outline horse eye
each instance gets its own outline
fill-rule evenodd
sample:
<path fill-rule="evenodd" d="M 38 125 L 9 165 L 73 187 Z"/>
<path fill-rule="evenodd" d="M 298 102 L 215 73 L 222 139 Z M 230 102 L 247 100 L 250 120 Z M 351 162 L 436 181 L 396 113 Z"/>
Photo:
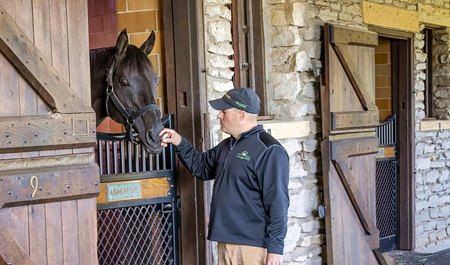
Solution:
<path fill-rule="evenodd" d="M 123 79 L 120 81 L 122 86 L 128 86 L 129 82 L 128 84 L 128 80 L 124 79 Z"/>

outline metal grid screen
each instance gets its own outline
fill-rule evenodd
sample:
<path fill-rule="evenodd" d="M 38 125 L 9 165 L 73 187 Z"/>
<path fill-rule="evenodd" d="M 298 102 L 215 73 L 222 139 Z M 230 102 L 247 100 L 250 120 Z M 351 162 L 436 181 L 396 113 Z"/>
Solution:
<path fill-rule="evenodd" d="M 396 116 L 394 115 L 385 122 L 379 125 L 376 130 L 380 148 L 389 147 L 394 148 L 394 155 L 384 156 L 377 158 L 376 165 L 376 203 L 377 227 L 380 232 L 380 249 L 385 250 L 389 250 L 394 248 L 396 244 L 397 231 L 398 225 L 397 203 L 398 191 L 398 168 L 397 145 L 397 125 Z"/>
<path fill-rule="evenodd" d="M 97 154 L 96 159 L 99 166 L 101 184 L 106 183 L 106 188 L 109 183 L 125 183 L 129 181 L 137 182 L 154 178 L 160 178 L 167 179 L 170 189 L 165 196 L 144 196 L 133 199 L 113 200 L 97 204 L 98 240 L 98 259 L 100 265 L 178 265 L 177 214 L 177 199 L 174 167 L 175 153 L 172 145 L 166 147 L 161 154 L 148 154 L 141 145 L 132 143 L 125 138 L 125 134 L 105 134 L 97 133 Z M 173 128 L 172 115 L 162 120 L 165 127 Z M 156 189 L 161 188 L 156 184 L 152 188 Z"/>
<path fill-rule="evenodd" d="M 98 211 L 99 249 L 98 255 L 100 264 L 116 265 L 135 264 L 167 265 L 174 264 L 173 234 L 172 212 L 163 210 L 167 206 L 163 204 L 154 204 L 131 207 L 102 210 Z"/>
<path fill-rule="evenodd" d="M 380 231 L 380 238 L 396 235 L 397 231 L 397 204 L 396 200 L 397 196 L 397 176 L 396 172 L 397 170 L 396 161 L 388 160 L 376 161 L 376 187 L 377 191 L 376 198 L 376 202 L 377 226 Z"/>

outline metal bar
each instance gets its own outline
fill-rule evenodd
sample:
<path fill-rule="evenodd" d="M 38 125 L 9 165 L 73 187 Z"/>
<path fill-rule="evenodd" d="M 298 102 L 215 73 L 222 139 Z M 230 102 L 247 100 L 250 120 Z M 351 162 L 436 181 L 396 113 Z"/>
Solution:
<path fill-rule="evenodd" d="M 132 146 L 131 142 L 127 142 L 127 152 L 128 168 L 128 172 L 133 172 L 132 167 Z"/>
<path fill-rule="evenodd" d="M 98 161 L 99 165 L 100 175 L 103 175 L 104 171 L 103 173 L 103 161 L 102 144 L 103 141 L 102 140 L 98 140 L 98 146 L 97 144 L 98 150 Z"/>
<path fill-rule="evenodd" d="M 105 141 L 105 148 L 106 152 L 105 150 L 106 164 L 106 170 L 107 174 L 111 174 L 111 165 L 110 161 L 111 157 L 110 152 L 110 141 L 106 140 L 108 141 Z"/>
<path fill-rule="evenodd" d="M 141 151 L 142 157 L 141 155 L 142 170 L 143 172 L 147 171 L 146 162 L 146 157 L 147 153 L 143 145 L 141 145 Z"/>
<path fill-rule="evenodd" d="M 138 144 L 133 144 L 134 150 L 134 159 L 133 159 L 135 163 L 135 172 L 140 172 L 139 161 L 140 161 L 139 157 L 139 153 L 140 145 Z"/>
<path fill-rule="evenodd" d="M 117 146 L 117 141 L 113 141 L 113 153 L 114 159 L 113 157 L 114 165 L 114 174 L 118 174 L 118 165 L 117 152 L 118 144 Z"/>
<path fill-rule="evenodd" d="M 120 154 L 121 168 L 121 172 L 119 173 L 125 173 L 125 151 L 124 153 L 125 148 L 125 144 L 123 140 L 121 140 L 120 143 Z"/>

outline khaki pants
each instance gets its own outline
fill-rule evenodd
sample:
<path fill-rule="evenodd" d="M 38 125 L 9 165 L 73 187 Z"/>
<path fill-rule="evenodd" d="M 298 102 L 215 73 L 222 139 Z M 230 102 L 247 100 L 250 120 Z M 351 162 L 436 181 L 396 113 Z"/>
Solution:
<path fill-rule="evenodd" d="M 232 244 L 224 243 L 218 243 L 218 264 L 221 265 L 264 265 L 266 261 L 267 250 L 265 248 L 249 246 Z"/>

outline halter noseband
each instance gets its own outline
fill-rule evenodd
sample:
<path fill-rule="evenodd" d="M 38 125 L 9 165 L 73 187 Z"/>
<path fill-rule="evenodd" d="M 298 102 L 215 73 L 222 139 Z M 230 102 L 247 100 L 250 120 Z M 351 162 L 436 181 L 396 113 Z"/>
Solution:
<path fill-rule="evenodd" d="M 108 104 L 109 103 L 110 99 L 116 108 L 126 120 L 126 129 L 128 137 L 132 143 L 136 143 L 135 137 L 133 135 L 133 128 L 135 119 L 139 117 L 146 112 L 151 110 L 155 110 L 159 111 L 158 105 L 154 104 L 149 104 L 135 111 L 130 114 L 121 102 L 117 96 L 114 91 L 113 76 L 114 69 L 115 63 L 114 59 L 107 73 L 107 88 L 106 92 L 107 96 L 106 101 L 106 110 L 109 117 L 110 115 Z"/>

